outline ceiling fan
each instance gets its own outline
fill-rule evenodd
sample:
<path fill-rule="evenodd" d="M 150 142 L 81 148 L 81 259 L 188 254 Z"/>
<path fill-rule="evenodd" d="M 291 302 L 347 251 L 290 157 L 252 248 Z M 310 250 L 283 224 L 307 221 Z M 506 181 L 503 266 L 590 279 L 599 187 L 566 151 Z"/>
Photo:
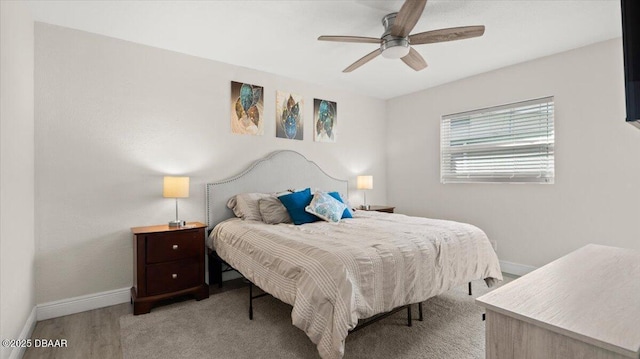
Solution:
<path fill-rule="evenodd" d="M 484 25 L 448 28 L 435 30 L 414 34 L 410 33 L 420 18 L 426 4 L 427 0 L 405 0 L 399 12 L 386 15 L 382 20 L 385 31 L 380 38 L 356 36 L 320 36 L 317 40 L 326 41 L 364 43 L 371 43 L 380 44 L 379 48 L 361 58 L 342 71 L 351 72 L 380 55 L 387 58 L 395 59 L 400 58 L 403 62 L 416 71 L 419 71 L 427 67 L 426 61 L 411 45 L 418 45 L 465 39 L 482 36 L 485 30 Z"/>

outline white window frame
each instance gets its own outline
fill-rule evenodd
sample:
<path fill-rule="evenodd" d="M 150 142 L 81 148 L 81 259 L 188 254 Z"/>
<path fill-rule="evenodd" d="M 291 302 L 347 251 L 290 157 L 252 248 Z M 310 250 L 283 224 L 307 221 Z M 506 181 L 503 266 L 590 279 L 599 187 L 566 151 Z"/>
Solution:
<path fill-rule="evenodd" d="M 441 121 L 441 156 L 440 161 L 441 183 L 536 183 L 553 184 L 555 179 L 554 150 L 555 144 L 554 121 L 554 96 L 442 116 Z"/>

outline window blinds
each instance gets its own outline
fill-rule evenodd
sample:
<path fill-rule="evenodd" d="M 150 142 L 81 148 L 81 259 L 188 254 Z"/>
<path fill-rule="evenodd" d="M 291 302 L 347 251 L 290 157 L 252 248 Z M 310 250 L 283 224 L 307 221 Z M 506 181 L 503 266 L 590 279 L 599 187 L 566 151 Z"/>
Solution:
<path fill-rule="evenodd" d="M 492 182 L 520 182 L 553 183 L 554 179 L 554 97 L 548 97 L 506 105 L 443 116 L 441 123 L 441 183 Z"/>

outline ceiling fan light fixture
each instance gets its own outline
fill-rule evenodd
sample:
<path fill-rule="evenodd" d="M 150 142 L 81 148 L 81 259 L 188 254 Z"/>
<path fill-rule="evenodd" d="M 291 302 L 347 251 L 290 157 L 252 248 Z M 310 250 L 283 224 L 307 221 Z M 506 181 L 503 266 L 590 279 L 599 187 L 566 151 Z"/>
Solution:
<path fill-rule="evenodd" d="M 405 56 L 409 53 L 410 49 L 408 46 L 392 46 L 394 47 L 389 47 L 384 50 L 383 49 L 382 56 L 389 59 L 397 59 L 401 58 Z"/>
<path fill-rule="evenodd" d="M 405 56 L 409 53 L 410 49 L 409 42 L 406 38 L 394 38 L 392 39 L 386 39 L 381 45 L 381 53 L 383 57 L 391 59 L 397 59 L 401 58 Z"/>

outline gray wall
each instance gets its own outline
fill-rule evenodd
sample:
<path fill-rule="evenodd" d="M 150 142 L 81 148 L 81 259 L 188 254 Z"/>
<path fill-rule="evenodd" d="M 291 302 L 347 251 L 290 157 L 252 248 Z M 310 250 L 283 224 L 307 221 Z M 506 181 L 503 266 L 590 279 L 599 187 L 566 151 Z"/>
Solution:
<path fill-rule="evenodd" d="M 174 218 L 174 201 L 162 198 L 162 177 L 168 173 L 191 176 L 191 196 L 179 202 L 181 219 L 205 222 L 205 183 L 226 178 L 245 168 L 254 160 L 278 149 L 296 150 L 317 163 L 332 176 L 351 180 L 351 199 L 354 204 L 361 204 L 361 193 L 355 190 L 355 175 L 366 173 L 374 175 L 375 189 L 366 195 L 369 203 L 386 203 L 386 165 L 385 102 L 334 88 L 326 88 L 257 71 L 66 28 L 36 22 L 35 67 L 36 97 L 36 174 L 37 302 L 41 303 L 132 286 L 132 240 L 129 227 L 165 223 Z M 265 134 L 261 136 L 235 135 L 230 130 L 230 84 L 232 80 L 265 86 Z M 304 141 L 275 138 L 275 94 L 277 89 L 304 96 Z M 313 143 L 312 121 L 313 97 L 336 101 L 338 110 L 338 143 Z"/>
<path fill-rule="evenodd" d="M 398 206 L 398 210 L 408 214 L 465 221 L 476 225 L 485 230 L 490 238 L 498 241 L 498 254 L 502 260 L 533 266 L 540 266 L 588 243 L 640 249 L 640 227 L 638 223 L 640 212 L 640 131 L 625 123 L 622 50 L 621 39 L 615 39 L 494 71 L 391 100 L 387 102 L 388 186 L 389 202 Z M 439 169 L 440 119 L 443 115 L 535 98 L 555 95 L 556 179 L 554 185 L 514 184 L 440 184 Z"/>
<path fill-rule="evenodd" d="M 0 339 L 18 339 L 35 305 L 34 272 L 34 256 L 35 252 L 34 227 L 34 24 L 30 14 L 23 3 L 0 1 L 0 319 Z M 8 358 L 11 354 L 11 349 L 2 346 L 0 358 Z"/>

